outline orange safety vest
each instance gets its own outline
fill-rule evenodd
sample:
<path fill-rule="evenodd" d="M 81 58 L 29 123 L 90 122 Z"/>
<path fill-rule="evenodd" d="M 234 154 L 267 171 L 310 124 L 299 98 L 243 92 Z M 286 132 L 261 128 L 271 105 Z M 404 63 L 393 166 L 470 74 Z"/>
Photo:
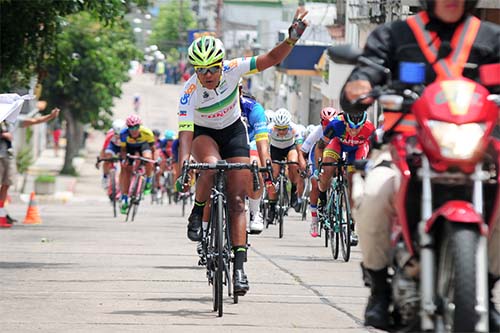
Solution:
<path fill-rule="evenodd" d="M 436 32 L 426 30 L 425 27 L 429 20 L 427 12 L 423 11 L 415 15 L 408 18 L 407 22 L 413 33 L 420 48 L 426 59 L 432 65 L 437 76 L 436 80 L 442 80 L 461 77 L 464 68 L 469 56 L 472 45 L 476 37 L 480 24 L 480 20 L 473 16 L 468 16 L 465 21 L 460 24 L 455 31 L 452 38 L 451 43 L 452 52 L 445 58 L 437 60 L 438 52 L 441 42 Z M 407 133 L 415 133 L 416 120 L 413 114 L 407 114 L 394 130 Z M 401 113 L 388 112 L 384 112 L 385 118 L 383 128 L 387 130 L 392 127 L 401 116 Z"/>
<path fill-rule="evenodd" d="M 437 75 L 437 80 L 440 80 L 461 77 L 465 65 L 469 56 L 471 48 L 480 27 L 480 20 L 473 16 L 468 16 L 465 21 L 460 24 L 455 31 L 452 38 L 451 43 L 452 52 L 445 58 L 437 60 L 438 52 L 441 42 L 436 32 L 432 31 L 428 31 L 424 28 L 429 21 L 428 13 L 423 11 L 415 15 L 408 18 L 407 22 L 413 33 L 419 46 L 428 62 L 433 65 L 433 68 Z"/>

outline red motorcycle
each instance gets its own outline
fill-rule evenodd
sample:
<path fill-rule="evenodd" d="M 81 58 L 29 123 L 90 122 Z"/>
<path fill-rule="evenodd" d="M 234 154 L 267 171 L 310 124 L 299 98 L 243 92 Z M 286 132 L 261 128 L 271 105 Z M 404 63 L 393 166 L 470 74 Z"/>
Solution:
<path fill-rule="evenodd" d="M 488 332 L 488 300 L 487 277 L 488 269 L 487 240 L 495 222 L 494 218 L 500 205 L 500 142 L 491 136 L 498 120 L 498 95 L 491 95 L 485 87 L 466 78 L 438 81 L 425 87 L 416 78 L 423 78 L 423 65 L 406 63 L 400 68 L 400 80 L 395 85 L 391 80 L 389 70 L 360 55 L 360 51 L 348 46 L 338 46 L 329 48 L 329 55 L 335 62 L 353 64 L 357 62 L 382 71 L 388 75 L 388 85 L 377 87 L 368 95 L 359 97 L 358 101 L 370 97 L 376 99 L 384 111 L 384 142 L 388 144 L 394 163 L 400 173 L 399 188 L 395 196 L 396 217 L 393 223 L 393 244 L 391 312 L 395 329 L 441 332 Z M 480 67 L 482 82 L 486 84 L 499 84 L 500 63 Z M 414 74 L 408 81 L 401 78 L 407 76 L 406 69 Z"/>

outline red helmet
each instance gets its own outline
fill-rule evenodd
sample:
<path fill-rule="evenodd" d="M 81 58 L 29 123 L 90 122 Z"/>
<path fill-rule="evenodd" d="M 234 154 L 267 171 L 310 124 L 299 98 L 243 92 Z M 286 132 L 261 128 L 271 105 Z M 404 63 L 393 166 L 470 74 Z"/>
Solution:
<path fill-rule="evenodd" d="M 320 114 L 321 120 L 327 120 L 329 121 L 338 114 L 338 112 L 335 108 L 331 107 L 326 107 L 322 109 Z"/>
<path fill-rule="evenodd" d="M 140 117 L 136 115 L 132 114 L 133 115 L 128 116 L 126 120 L 126 123 L 127 127 L 131 127 L 139 125 L 143 124 L 142 123 L 142 121 Z"/>

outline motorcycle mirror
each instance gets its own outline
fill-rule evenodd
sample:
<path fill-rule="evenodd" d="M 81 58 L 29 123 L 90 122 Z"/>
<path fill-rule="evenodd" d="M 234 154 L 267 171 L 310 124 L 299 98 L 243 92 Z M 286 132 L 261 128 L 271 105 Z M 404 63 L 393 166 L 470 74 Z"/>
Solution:
<path fill-rule="evenodd" d="M 489 64 L 480 66 L 479 71 L 480 76 L 480 80 L 483 85 L 488 86 L 500 85 L 500 63 L 496 63 L 492 64 Z"/>
<path fill-rule="evenodd" d="M 356 47 L 351 44 L 345 44 L 343 45 L 332 46 L 327 49 L 327 53 L 330 59 L 336 63 L 341 64 L 348 64 L 355 65 L 362 53 L 362 50 Z"/>

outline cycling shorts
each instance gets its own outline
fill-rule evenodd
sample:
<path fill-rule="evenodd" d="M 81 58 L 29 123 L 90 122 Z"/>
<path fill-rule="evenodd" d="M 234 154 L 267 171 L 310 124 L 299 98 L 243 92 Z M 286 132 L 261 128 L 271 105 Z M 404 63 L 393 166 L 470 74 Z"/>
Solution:
<path fill-rule="evenodd" d="M 109 153 L 113 155 L 117 155 L 121 150 L 120 146 L 117 145 L 111 142 L 110 142 L 108 146 L 106 147 L 105 152 L 105 153 Z"/>
<path fill-rule="evenodd" d="M 224 129 L 215 129 L 194 125 L 194 138 L 203 135 L 211 137 L 218 145 L 220 155 L 223 160 L 234 157 L 250 157 L 249 151 L 248 134 L 245 126 L 241 119 L 239 119 Z"/>
<path fill-rule="evenodd" d="M 133 155 L 137 155 L 137 154 L 142 156 L 144 152 L 150 152 L 152 151 L 151 146 L 152 145 L 146 142 L 145 142 L 140 145 L 136 146 L 131 146 L 127 145 L 126 150 L 127 154 Z M 133 164 L 133 160 L 129 159 L 129 163 L 130 165 Z"/>
<path fill-rule="evenodd" d="M 272 160 L 277 160 L 281 161 L 287 158 L 288 154 L 290 150 L 295 149 L 295 144 L 292 145 L 286 148 L 276 148 L 275 146 L 271 145 L 270 147 L 270 151 Z"/>
<path fill-rule="evenodd" d="M 323 157 L 328 157 L 333 158 L 336 162 L 345 151 L 347 154 L 347 162 L 352 163 L 356 160 L 366 159 L 369 151 L 369 146 L 368 142 L 366 142 L 356 146 L 348 146 L 344 145 L 340 142 L 339 138 L 335 137 L 330 142 L 324 150 Z M 351 166 L 349 166 L 348 170 L 352 173 L 355 169 Z"/>

